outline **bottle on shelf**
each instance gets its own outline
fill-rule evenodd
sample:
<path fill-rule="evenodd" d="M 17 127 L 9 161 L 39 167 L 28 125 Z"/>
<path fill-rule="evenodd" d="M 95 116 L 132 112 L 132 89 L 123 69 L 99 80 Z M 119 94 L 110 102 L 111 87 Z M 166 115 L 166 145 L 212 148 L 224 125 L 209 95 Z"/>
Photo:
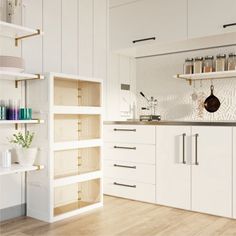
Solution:
<path fill-rule="evenodd" d="M 230 53 L 228 56 L 228 64 L 227 68 L 229 71 L 232 70 L 236 70 L 236 53 Z"/>
<path fill-rule="evenodd" d="M 226 69 L 226 54 L 218 54 L 216 57 L 215 68 L 216 72 L 223 71 L 227 70 Z"/>

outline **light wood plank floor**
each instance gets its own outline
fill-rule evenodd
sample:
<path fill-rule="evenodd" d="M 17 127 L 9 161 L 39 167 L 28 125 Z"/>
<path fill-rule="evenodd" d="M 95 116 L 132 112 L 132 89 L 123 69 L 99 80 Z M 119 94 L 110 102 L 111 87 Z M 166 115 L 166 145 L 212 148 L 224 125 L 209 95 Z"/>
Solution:
<path fill-rule="evenodd" d="M 45 223 L 31 218 L 24 217 L 4 222 L 0 224 L 0 235 L 3 236 L 61 236 L 194 236 L 217 236 L 221 235 L 226 236 L 236 236 L 236 220 L 218 217 L 160 206 L 117 198 L 106 196 L 104 200 L 104 208 L 83 215 L 78 217 L 74 217 L 69 219 L 52 224 Z"/>

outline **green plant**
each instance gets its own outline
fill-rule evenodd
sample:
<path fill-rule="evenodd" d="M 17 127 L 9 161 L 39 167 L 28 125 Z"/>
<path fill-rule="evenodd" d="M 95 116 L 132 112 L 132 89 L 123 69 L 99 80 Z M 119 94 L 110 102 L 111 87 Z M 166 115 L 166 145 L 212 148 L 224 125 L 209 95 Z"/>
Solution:
<path fill-rule="evenodd" d="M 13 138 L 12 139 L 11 138 L 9 142 L 13 144 L 16 144 L 22 147 L 22 148 L 26 148 L 26 149 L 30 148 L 31 145 L 34 137 L 34 133 L 30 133 L 28 130 L 25 134 L 23 134 L 20 132 L 16 133 L 18 134 L 13 134 Z"/>

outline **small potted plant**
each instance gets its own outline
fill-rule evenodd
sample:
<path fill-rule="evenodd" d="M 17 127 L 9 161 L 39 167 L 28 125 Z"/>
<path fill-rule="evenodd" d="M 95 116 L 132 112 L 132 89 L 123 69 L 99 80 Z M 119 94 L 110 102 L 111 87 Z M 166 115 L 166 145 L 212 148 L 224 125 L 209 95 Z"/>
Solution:
<path fill-rule="evenodd" d="M 16 152 L 19 164 L 23 166 L 31 166 L 34 164 L 37 154 L 37 148 L 33 147 L 31 147 L 32 142 L 34 137 L 34 133 L 30 133 L 28 130 L 25 134 L 18 132 L 17 134 L 13 134 L 13 138 L 11 140 L 10 138 L 10 143 L 16 145 Z"/>

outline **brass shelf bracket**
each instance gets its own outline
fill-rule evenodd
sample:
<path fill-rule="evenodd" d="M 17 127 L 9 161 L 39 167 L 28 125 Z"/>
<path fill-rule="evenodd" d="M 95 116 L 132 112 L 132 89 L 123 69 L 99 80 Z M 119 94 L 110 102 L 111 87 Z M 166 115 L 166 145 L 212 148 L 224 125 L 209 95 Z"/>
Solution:
<path fill-rule="evenodd" d="M 23 39 L 31 37 L 40 35 L 41 34 L 41 30 L 39 29 L 37 29 L 37 33 L 35 33 L 23 36 L 20 37 L 16 37 L 15 40 L 15 46 L 18 47 L 18 41 Z"/>
<path fill-rule="evenodd" d="M 39 74 L 34 74 L 38 77 L 34 78 L 26 79 L 19 80 L 15 80 L 15 88 L 18 88 L 18 83 L 23 81 L 34 80 L 40 80 L 41 79 L 41 75 Z"/>

